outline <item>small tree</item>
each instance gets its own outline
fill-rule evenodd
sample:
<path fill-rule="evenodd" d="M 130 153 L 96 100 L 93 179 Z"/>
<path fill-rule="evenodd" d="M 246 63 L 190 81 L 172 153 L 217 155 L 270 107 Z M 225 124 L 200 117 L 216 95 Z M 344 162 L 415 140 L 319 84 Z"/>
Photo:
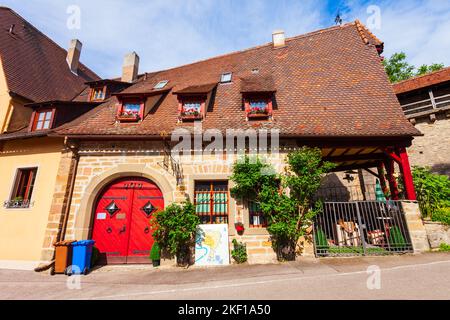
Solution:
<path fill-rule="evenodd" d="M 161 249 L 177 257 L 178 264 L 185 265 L 189 262 L 190 251 L 195 242 L 195 236 L 197 231 L 197 227 L 200 223 L 200 219 L 196 213 L 194 205 L 188 201 L 181 205 L 177 204 L 172 204 L 163 210 L 155 214 L 151 220 L 151 223 L 153 231 L 153 236 L 159 245 Z"/>
<path fill-rule="evenodd" d="M 236 185 L 232 190 L 235 195 L 256 201 L 267 218 L 268 230 L 271 235 L 273 246 L 277 253 L 279 260 L 291 260 L 295 258 L 297 242 L 301 236 L 305 235 L 312 222 L 313 217 L 322 210 L 320 203 L 313 205 L 312 200 L 320 186 L 323 175 L 332 169 L 334 164 L 322 161 L 321 149 L 304 147 L 299 150 L 291 153 L 287 156 L 288 168 L 285 174 L 276 175 L 270 165 L 258 161 L 250 161 L 249 157 L 242 162 L 234 164 L 232 179 Z"/>

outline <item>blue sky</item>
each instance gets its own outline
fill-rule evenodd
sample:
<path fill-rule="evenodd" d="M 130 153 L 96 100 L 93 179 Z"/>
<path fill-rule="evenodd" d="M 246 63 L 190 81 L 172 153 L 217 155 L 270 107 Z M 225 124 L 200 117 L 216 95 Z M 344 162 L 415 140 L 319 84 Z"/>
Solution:
<path fill-rule="evenodd" d="M 0 4 L 12 8 L 66 49 L 71 38 L 79 38 L 83 43 L 82 61 L 103 77 L 120 76 L 123 57 L 127 52 L 136 51 L 141 57 L 140 72 L 151 72 L 270 42 L 272 30 L 283 29 L 288 37 L 334 25 L 334 17 L 339 10 L 345 23 L 357 18 L 366 24 L 377 21 L 380 28 L 374 28 L 373 32 L 385 42 L 385 57 L 397 51 L 405 51 L 411 63 L 416 65 L 435 62 L 450 65 L 450 0 L 381 0 L 377 1 L 351 0 L 318 0 L 314 1 L 286 0 L 146 0 L 0 0 Z M 76 5 L 80 10 L 80 29 L 67 28 L 67 20 L 72 16 L 66 12 L 71 5 Z M 379 20 L 373 20 L 373 4 L 380 10 Z"/>

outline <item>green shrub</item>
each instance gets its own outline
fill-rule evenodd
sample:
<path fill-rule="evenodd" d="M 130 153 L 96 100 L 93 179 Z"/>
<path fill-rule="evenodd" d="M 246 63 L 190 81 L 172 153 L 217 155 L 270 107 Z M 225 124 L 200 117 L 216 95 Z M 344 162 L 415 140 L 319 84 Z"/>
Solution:
<path fill-rule="evenodd" d="M 239 242 L 235 239 L 233 239 L 233 247 L 234 247 L 231 253 L 231 254 L 233 258 L 238 264 L 245 263 L 247 260 L 247 255 L 246 246 L 244 243 L 240 242 Z"/>
<path fill-rule="evenodd" d="M 329 247 L 327 238 L 323 230 L 322 229 L 318 229 L 315 234 L 315 240 L 316 248 L 320 250 L 328 249 Z"/>
<path fill-rule="evenodd" d="M 158 242 L 154 242 L 154 243 L 151 250 L 150 254 L 150 258 L 152 261 L 156 261 L 160 260 L 161 256 L 160 255 L 160 248 L 158 244 Z"/>
<path fill-rule="evenodd" d="M 188 265 L 191 252 L 191 249 L 194 245 L 197 228 L 200 223 L 200 219 L 196 213 L 194 205 L 188 201 L 181 205 L 177 204 L 171 204 L 162 211 L 155 214 L 151 220 L 153 235 L 161 250 L 163 250 L 177 257 L 177 261 L 179 265 Z"/>
<path fill-rule="evenodd" d="M 406 248 L 407 244 L 403 235 L 399 227 L 395 226 L 390 229 L 389 239 L 388 239 L 390 247 L 394 249 L 403 250 Z"/>
<path fill-rule="evenodd" d="M 444 223 L 442 224 L 450 225 L 450 207 L 447 207 L 439 209 L 432 214 L 432 221 L 439 222 Z"/>
<path fill-rule="evenodd" d="M 423 216 L 430 217 L 438 210 L 443 207 L 450 207 L 450 180 L 448 176 L 444 175 L 433 174 L 429 168 L 414 166 L 412 172 L 417 199 Z"/>
<path fill-rule="evenodd" d="M 443 242 L 440 246 L 439 250 L 445 252 L 450 252 L 450 245 L 444 243 Z"/>

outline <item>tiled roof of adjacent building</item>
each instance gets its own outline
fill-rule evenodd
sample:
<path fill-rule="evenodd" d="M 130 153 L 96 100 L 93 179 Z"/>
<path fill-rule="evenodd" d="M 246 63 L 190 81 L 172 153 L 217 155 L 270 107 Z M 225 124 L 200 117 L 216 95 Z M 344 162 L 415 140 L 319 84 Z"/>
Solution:
<path fill-rule="evenodd" d="M 282 135 L 310 137 L 371 137 L 410 136 L 420 134 L 406 119 L 386 75 L 375 46 L 383 44 L 357 22 L 321 30 L 287 39 L 284 47 L 274 48 L 272 43 L 163 71 L 153 73 L 144 80 L 123 91 L 123 93 L 149 93 L 159 81 L 168 80 L 168 86 L 175 92 L 187 88 L 219 82 L 222 73 L 233 72 L 232 83 L 218 84 L 213 100 L 202 122 L 203 129 L 241 129 L 254 128 L 279 129 Z M 193 123 L 179 123 L 178 118 L 178 103 L 176 95 L 169 94 L 139 123 L 116 123 L 117 97 L 113 98 L 58 130 L 60 134 L 78 136 L 157 136 L 181 127 L 192 129 Z M 261 77 L 270 77 L 270 84 L 276 91 L 272 120 L 255 120 L 247 121 L 242 101 L 241 82 L 253 76 L 256 69 Z"/>
<path fill-rule="evenodd" d="M 8 87 L 10 91 L 34 102 L 38 102 L 50 100 L 71 100 L 85 88 L 85 82 L 100 79 L 95 73 L 82 64 L 79 65 L 78 75 L 73 74 L 70 70 L 66 61 L 67 52 L 11 9 L 0 6 L 0 57 L 6 77 Z M 13 32 L 8 31 L 14 25 Z"/>
<path fill-rule="evenodd" d="M 450 81 L 450 66 L 441 70 L 428 74 L 420 76 L 393 84 L 393 87 L 396 94 L 399 94 L 419 89 L 427 87 L 448 81 Z"/>

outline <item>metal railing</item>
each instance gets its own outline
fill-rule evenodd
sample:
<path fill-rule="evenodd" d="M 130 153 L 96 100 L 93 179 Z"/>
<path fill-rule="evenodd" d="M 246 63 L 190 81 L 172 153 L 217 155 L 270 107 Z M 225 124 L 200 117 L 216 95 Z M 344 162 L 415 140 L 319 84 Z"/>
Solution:
<path fill-rule="evenodd" d="M 313 231 L 314 233 L 314 245 L 316 256 L 320 257 L 333 256 L 384 255 L 413 252 L 412 244 L 401 201 L 394 201 L 390 200 L 385 202 L 375 201 L 337 202 L 325 202 L 323 206 L 323 212 L 315 218 Z"/>

